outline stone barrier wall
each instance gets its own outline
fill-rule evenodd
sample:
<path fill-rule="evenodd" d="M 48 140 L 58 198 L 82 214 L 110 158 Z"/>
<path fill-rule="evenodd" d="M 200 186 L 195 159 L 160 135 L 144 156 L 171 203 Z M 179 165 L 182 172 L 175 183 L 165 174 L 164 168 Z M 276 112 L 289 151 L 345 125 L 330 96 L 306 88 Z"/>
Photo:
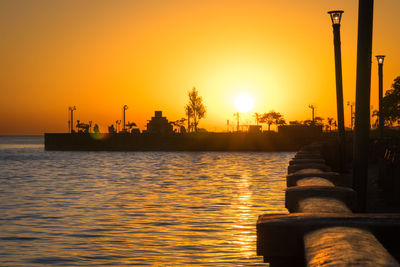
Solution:
<path fill-rule="evenodd" d="M 341 174 L 332 171 L 321 154 L 322 146 L 318 144 L 314 144 L 301 149 L 290 162 L 288 168 L 286 196 L 286 207 L 290 214 L 265 214 L 260 216 L 257 222 L 257 254 L 264 256 L 264 261 L 269 262 L 271 267 L 282 266 L 399 266 L 398 262 L 400 255 L 400 214 L 361 214 L 353 213 L 357 202 L 356 191 L 344 185 L 349 184 Z"/>

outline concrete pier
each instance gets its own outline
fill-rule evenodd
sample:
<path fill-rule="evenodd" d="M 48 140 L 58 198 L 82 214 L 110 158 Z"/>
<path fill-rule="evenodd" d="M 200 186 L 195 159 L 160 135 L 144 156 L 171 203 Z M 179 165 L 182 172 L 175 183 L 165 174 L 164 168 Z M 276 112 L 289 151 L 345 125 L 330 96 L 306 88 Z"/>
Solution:
<path fill-rule="evenodd" d="M 352 188 L 346 187 L 352 181 L 345 181 L 341 175 L 332 171 L 322 158 L 320 145 L 315 144 L 304 148 L 289 162 L 286 195 L 286 207 L 290 214 L 265 214 L 260 216 L 257 222 L 257 254 L 264 256 L 264 261 L 269 262 L 271 267 L 282 266 L 399 266 L 400 250 L 398 243 L 400 236 L 400 214 L 356 214 L 352 212 L 357 205 L 357 198 L 356 193 Z"/>

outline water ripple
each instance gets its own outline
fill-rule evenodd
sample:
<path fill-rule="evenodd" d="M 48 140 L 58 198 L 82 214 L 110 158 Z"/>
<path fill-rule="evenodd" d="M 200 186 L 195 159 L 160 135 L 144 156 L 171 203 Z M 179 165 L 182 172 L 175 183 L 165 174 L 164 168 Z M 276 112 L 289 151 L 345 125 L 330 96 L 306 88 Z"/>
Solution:
<path fill-rule="evenodd" d="M 286 167 L 293 153 L 269 153 L 179 152 L 175 153 L 161 152 L 69 152 L 43 151 L 43 145 L 34 138 L 24 146 L 24 142 L 11 142 L 0 138 L 0 246 L 2 250 L 0 265 L 11 266 L 64 265 L 69 266 L 114 265 L 142 265 L 255 266 L 265 266 L 261 257 L 256 257 L 256 244 L 255 225 L 258 215 L 268 212 L 284 212 L 284 195 Z"/>

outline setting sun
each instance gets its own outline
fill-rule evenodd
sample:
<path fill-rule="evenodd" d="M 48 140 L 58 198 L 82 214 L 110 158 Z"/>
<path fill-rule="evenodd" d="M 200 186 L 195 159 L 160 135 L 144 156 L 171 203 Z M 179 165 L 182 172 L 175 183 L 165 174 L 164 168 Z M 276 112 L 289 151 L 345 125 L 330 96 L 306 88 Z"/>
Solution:
<path fill-rule="evenodd" d="M 235 107 L 237 110 L 237 111 L 246 113 L 252 110 L 254 106 L 254 98 L 248 95 L 240 95 L 236 97 L 235 102 Z"/>

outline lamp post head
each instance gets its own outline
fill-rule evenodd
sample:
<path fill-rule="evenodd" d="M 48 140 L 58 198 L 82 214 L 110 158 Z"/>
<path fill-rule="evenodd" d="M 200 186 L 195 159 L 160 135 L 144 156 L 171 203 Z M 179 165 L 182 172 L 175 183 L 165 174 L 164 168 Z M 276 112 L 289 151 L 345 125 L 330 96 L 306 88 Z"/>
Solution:
<path fill-rule="evenodd" d="M 380 65 L 382 65 L 384 61 L 385 55 L 378 55 L 376 56 L 377 58 L 379 66 Z"/>
<path fill-rule="evenodd" d="M 124 110 L 127 110 L 128 108 L 127 104 L 126 106 L 125 104 L 123 107 Z"/>
<path fill-rule="evenodd" d="M 330 15 L 331 19 L 333 25 L 340 25 L 342 15 L 344 11 L 340 10 L 336 10 L 332 11 L 329 11 L 328 14 Z"/>

